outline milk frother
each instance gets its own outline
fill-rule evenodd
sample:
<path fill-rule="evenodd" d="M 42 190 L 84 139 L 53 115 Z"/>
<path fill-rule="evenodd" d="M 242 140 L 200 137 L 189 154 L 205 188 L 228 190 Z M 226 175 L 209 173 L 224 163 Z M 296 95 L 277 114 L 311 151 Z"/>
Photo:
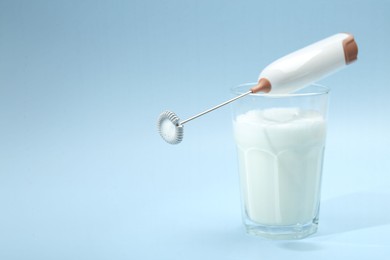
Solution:
<path fill-rule="evenodd" d="M 263 69 L 259 75 L 257 85 L 240 95 L 185 120 L 181 121 L 177 115 L 170 111 L 166 111 L 160 114 L 157 124 L 159 133 L 164 140 L 171 144 L 177 144 L 181 142 L 183 138 L 183 125 L 188 122 L 203 115 L 250 94 L 254 94 L 260 92 L 266 93 L 269 95 L 277 95 L 290 93 L 309 85 L 357 60 L 358 48 L 353 35 L 346 33 L 338 33 L 287 55 L 273 62 Z"/>

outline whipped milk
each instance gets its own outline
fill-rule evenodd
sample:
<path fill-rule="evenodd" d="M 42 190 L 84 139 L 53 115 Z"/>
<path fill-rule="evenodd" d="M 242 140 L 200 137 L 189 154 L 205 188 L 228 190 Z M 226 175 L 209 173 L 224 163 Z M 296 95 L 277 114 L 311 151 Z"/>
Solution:
<path fill-rule="evenodd" d="M 234 120 L 234 133 L 237 145 L 242 196 L 245 212 L 250 220 L 260 224 L 281 226 L 288 225 L 305 224 L 313 221 L 317 216 L 319 204 L 321 174 L 326 132 L 325 120 L 321 114 L 315 111 L 295 108 L 274 108 L 261 110 L 252 110 L 237 116 Z"/>

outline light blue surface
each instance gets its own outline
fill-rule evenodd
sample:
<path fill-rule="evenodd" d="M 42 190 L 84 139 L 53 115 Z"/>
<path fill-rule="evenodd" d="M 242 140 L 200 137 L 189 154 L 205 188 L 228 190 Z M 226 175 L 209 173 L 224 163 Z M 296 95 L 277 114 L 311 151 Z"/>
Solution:
<path fill-rule="evenodd" d="M 13 1 L 1 0 L 0 8 L 0 259 L 287 259 L 385 259 L 390 252 L 390 213 L 388 209 L 390 177 L 389 69 L 390 23 L 390 3 L 386 1 L 308 1 L 149 1 Z M 359 62 L 320 82 L 332 88 L 319 232 L 315 236 L 300 241 L 272 241 L 245 235 L 241 223 L 236 156 L 232 135 L 229 108 L 224 108 L 187 124 L 183 142 L 175 147 L 164 143 L 157 133 L 155 125 L 158 114 L 166 109 L 171 109 L 184 119 L 231 97 L 228 88 L 241 83 L 255 81 L 261 69 L 274 60 L 290 52 L 335 33 L 344 31 L 353 33 L 359 45 Z"/>

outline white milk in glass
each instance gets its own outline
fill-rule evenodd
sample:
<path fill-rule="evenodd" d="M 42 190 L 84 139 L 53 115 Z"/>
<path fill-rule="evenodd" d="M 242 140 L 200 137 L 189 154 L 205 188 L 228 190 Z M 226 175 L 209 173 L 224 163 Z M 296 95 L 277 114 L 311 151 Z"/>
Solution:
<path fill-rule="evenodd" d="M 313 110 L 304 110 L 296 108 L 273 108 L 261 110 L 252 110 L 237 116 L 234 120 L 234 133 L 237 145 L 242 196 L 246 216 L 253 222 L 265 225 L 274 225 L 278 226 L 304 224 L 312 222 L 318 212 L 322 165 L 324 151 L 326 132 L 325 120 L 321 114 Z"/>

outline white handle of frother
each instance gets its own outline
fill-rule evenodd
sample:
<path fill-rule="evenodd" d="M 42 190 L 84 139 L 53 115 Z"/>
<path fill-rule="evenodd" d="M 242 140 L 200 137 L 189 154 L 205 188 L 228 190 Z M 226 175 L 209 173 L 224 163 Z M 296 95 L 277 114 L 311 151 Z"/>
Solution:
<path fill-rule="evenodd" d="M 351 34 L 343 33 L 338 33 L 285 56 L 277 60 L 270 64 L 260 73 L 258 86 L 251 89 L 252 93 L 260 91 L 267 92 L 274 94 L 288 93 L 304 87 L 309 84 L 319 80 L 356 60 L 358 50 L 354 38 Z"/>

